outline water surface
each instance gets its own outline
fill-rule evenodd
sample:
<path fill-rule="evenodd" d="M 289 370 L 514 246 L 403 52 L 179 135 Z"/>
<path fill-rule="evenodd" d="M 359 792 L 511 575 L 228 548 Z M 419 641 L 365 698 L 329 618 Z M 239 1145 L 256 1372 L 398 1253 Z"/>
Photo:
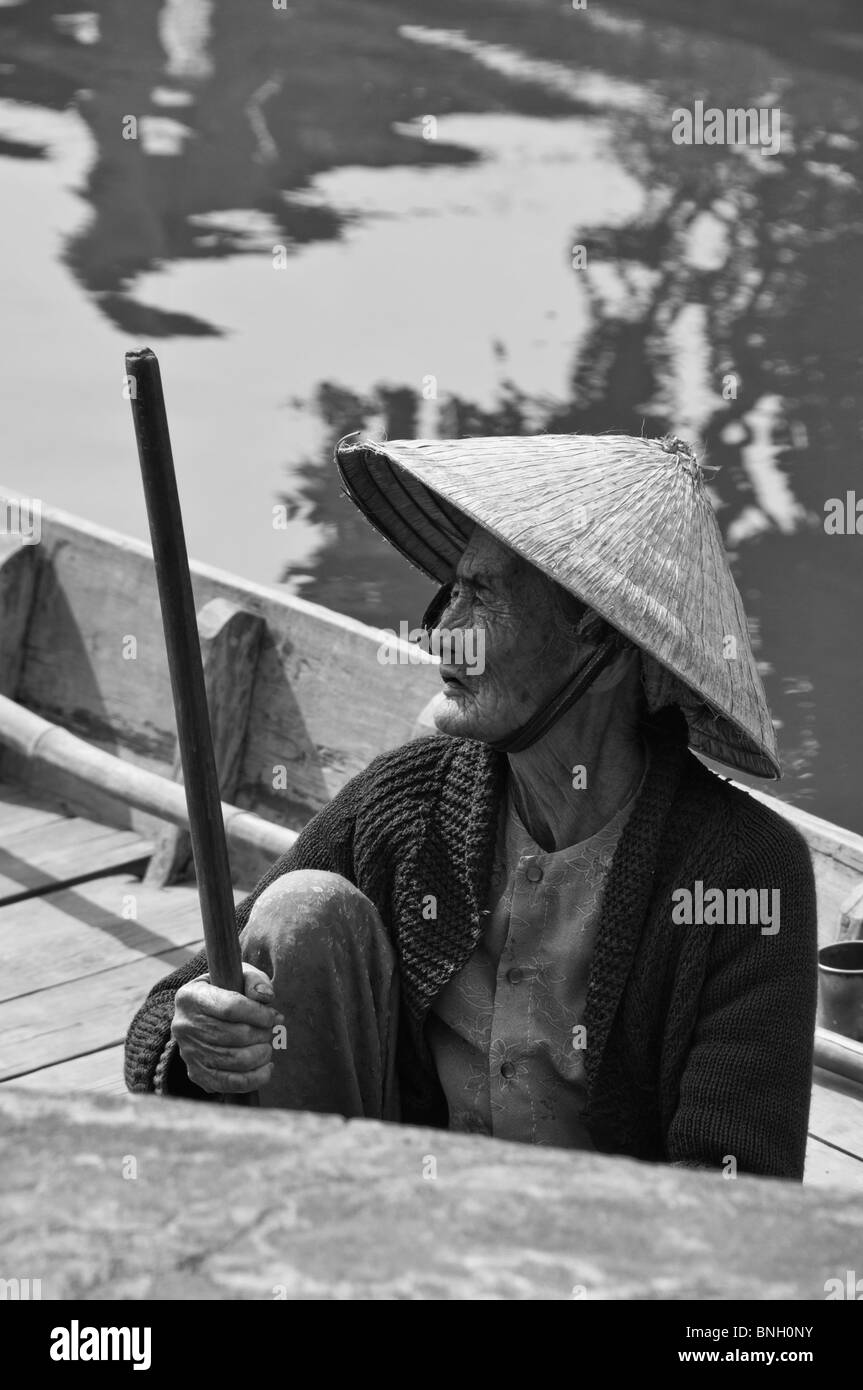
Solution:
<path fill-rule="evenodd" d="M 192 554 L 385 627 L 417 619 L 430 587 L 379 541 L 339 494 L 331 463 L 334 440 L 361 426 L 401 436 L 579 430 L 687 434 L 720 466 L 710 485 L 751 623 L 787 771 L 779 794 L 860 831 L 861 537 L 825 534 L 825 501 L 863 487 L 861 475 L 861 21 L 851 5 L 725 4 L 719 20 L 672 1 L 573 10 L 564 4 L 447 0 L 430 8 L 407 0 L 299 0 L 284 11 L 223 0 L 165 0 L 159 5 L 101 4 L 80 12 L 33 1 L 0 5 L 0 156 L 4 485 L 142 538 L 147 533 L 123 380 L 123 352 L 148 342 L 161 360 Z M 782 148 L 772 159 L 753 149 L 672 144 L 672 112 L 699 99 L 717 107 L 758 105 L 781 111 Z M 586 247 L 587 267 L 572 267 L 576 245 Z"/>

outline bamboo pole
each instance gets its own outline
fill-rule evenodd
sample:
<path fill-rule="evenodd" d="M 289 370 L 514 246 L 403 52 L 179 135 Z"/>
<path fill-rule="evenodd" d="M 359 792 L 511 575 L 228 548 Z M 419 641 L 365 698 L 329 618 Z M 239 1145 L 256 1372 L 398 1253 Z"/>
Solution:
<path fill-rule="evenodd" d="M 821 1068 L 843 1076 L 863 1085 L 863 1044 L 845 1036 L 816 1026 L 815 1035 L 814 1064 Z"/>
<path fill-rule="evenodd" d="M 182 784 L 136 766 L 90 744 L 61 727 L 46 720 L 7 697 L 0 695 L 0 742 L 27 758 L 51 767 L 124 803 L 184 829 L 189 830 L 189 817 L 185 793 Z M 296 841 L 296 832 L 225 802 L 219 802 L 225 834 L 230 842 L 276 859 L 288 851 Z"/>

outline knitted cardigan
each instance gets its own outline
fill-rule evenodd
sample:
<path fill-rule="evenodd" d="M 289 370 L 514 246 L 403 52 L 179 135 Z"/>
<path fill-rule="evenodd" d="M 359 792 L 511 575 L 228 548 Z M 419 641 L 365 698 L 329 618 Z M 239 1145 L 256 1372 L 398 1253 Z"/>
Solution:
<path fill-rule="evenodd" d="M 618 844 L 606 882 L 585 1007 L 587 1106 L 584 1117 L 596 1149 L 648 1160 L 717 1167 L 734 1158 L 738 1171 L 802 1179 L 811 1084 L 817 981 L 814 876 L 807 845 L 787 820 L 710 771 L 686 749 L 686 726 L 678 709 L 669 706 L 645 725 L 653 757 Z M 319 868 L 341 874 L 365 892 L 380 912 L 397 951 L 403 1002 L 397 1056 L 404 1122 L 447 1126 L 447 1107 L 422 1030 L 434 997 L 474 951 L 485 925 L 496 830 L 509 767 L 506 757 L 475 741 L 433 735 L 379 756 L 308 823 L 292 849 L 276 862 L 236 911 L 241 931 L 257 896 L 282 872 Z M 175 991 L 207 968 L 203 952 L 155 986 L 129 1027 L 125 1073 L 128 1089 L 205 1096 L 190 1081 L 170 1035 Z M 676 925 L 671 894 L 700 880 L 705 889 L 779 889 L 780 928 L 772 935 L 756 925 Z M 421 907 L 427 893 L 436 897 L 437 920 L 426 920 Z"/>

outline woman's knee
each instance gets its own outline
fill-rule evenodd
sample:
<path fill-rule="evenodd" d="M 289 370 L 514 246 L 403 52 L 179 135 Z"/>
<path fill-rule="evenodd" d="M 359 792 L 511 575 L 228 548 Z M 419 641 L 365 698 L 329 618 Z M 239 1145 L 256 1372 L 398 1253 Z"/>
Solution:
<path fill-rule="evenodd" d="M 382 926 L 378 912 L 373 903 L 350 880 L 332 872 L 320 870 L 295 870 L 282 875 L 262 892 L 253 905 L 244 936 L 295 934 L 313 929 L 317 935 L 348 930 L 355 933 L 365 927 L 374 930 Z"/>

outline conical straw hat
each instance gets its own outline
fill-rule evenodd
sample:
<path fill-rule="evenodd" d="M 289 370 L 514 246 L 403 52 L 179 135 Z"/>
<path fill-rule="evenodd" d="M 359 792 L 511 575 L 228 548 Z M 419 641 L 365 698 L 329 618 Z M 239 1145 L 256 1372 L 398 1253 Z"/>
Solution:
<path fill-rule="evenodd" d="M 351 435 L 337 445 L 336 462 L 346 491 L 376 529 L 414 565 L 440 583 L 450 579 L 476 522 L 583 601 L 641 648 L 645 688 L 651 709 L 678 703 L 687 717 L 692 747 L 727 766 L 766 778 L 781 776 L 772 722 L 751 646 L 742 601 L 733 580 L 699 465 L 686 443 L 621 436 L 554 435 L 375 442 Z"/>

